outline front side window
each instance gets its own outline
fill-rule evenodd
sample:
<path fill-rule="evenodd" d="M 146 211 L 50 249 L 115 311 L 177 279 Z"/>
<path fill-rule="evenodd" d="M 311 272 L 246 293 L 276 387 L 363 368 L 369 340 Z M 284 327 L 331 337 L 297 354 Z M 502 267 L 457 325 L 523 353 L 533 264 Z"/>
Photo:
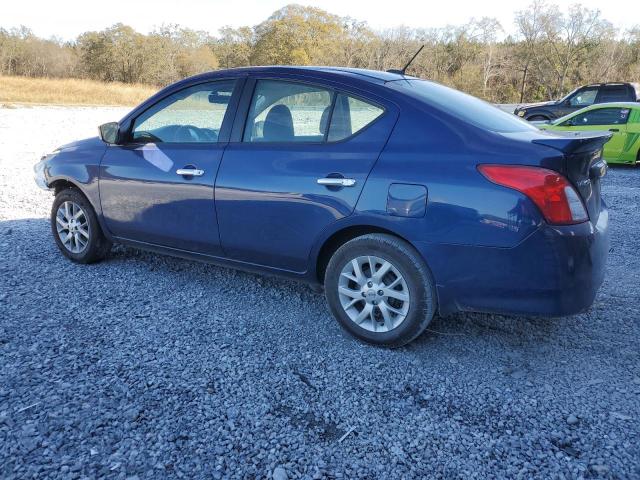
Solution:
<path fill-rule="evenodd" d="M 587 106 L 592 105 L 595 101 L 598 91 L 595 87 L 591 89 L 585 89 L 578 92 L 574 96 L 570 98 L 569 102 L 571 106 L 579 107 L 583 107 Z"/>
<path fill-rule="evenodd" d="M 244 142 L 323 142 L 324 138 L 332 103 L 332 92 L 323 88 L 300 83 L 271 80 L 259 80 L 256 85 L 244 133 Z"/>
<path fill-rule="evenodd" d="M 166 143 L 208 143 L 217 142 L 220 129 L 232 95 L 235 81 L 219 81 L 195 85 L 175 93 L 165 98 L 141 114 L 134 122 L 130 139 L 134 142 Z"/>
<path fill-rule="evenodd" d="M 602 125 L 613 125 L 626 124 L 631 110 L 627 108 L 602 108 L 585 112 L 574 116 L 562 124 L 564 126 L 579 126 Z"/>

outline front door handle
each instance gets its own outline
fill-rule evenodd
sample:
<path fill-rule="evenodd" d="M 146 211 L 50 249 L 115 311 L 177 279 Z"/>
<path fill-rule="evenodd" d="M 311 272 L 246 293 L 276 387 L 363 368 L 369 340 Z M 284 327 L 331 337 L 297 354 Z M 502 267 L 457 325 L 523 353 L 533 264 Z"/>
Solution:
<path fill-rule="evenodd" d="M 335 178 L 327 177 L 325 178 L 321 178 L 317 179 L 317 184 L 326 186 L 343 187 L 350 187 L 356 185 L 356 180 L 349 178 Z"/>
<path fill-rule="evenodd" d="M 619 129 L 617 128 L 612 128 L 608 130 L 611 132 L 619 132 Z"/>
<path fill-rule="evenodd" d="M 182 169 L 178 169 L 176 170 L 176 174 L 182 176 L 191 176 L 193 177 L 198 176 L 203 176 L 205 172 L 204 171 L 204 170 L 192 168 L 184 168 Z"/>

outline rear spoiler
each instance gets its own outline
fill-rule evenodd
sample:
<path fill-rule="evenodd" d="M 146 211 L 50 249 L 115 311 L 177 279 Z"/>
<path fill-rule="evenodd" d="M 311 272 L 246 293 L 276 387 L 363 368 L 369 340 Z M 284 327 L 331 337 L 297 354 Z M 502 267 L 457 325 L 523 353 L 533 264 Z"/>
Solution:
<path fill-rule="evenodd" d="M 550 147 L 560 151 L 568 155 L 583 153 L 602 149 L 605 143 L 612 137 L 612 133 L 604 131 L 580 131 L 576 132 L 564 131 L 544 131 L 546 137 L 532 140 L 533 143 Z"/>

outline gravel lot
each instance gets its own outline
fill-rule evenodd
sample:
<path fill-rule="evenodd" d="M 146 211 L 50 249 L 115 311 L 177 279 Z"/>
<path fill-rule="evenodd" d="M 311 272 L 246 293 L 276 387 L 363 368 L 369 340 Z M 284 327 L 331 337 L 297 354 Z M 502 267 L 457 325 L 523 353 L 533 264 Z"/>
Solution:
<path fill-rule="evenodd" d="M 123 109 L 37 107 L 0 110 L 0 478 L 382 478 L 640 478 L 640 169 L 613 168 L 605 179 L 604 194 L 612 212 L 612 248 L 607 279 L 590 313 L 554 320 L 466 314 L 436 319 L 426 334 L 407 347 L 392 351 L 366 346 L 345 335 L 327 311 L 324 298 L 302 285 L 117 247 L 107 261 L 93 266 L 76 266 L 59 254 L 51 237 L 47 217 L 53 197 L 33 184 L 32 165 L 42 153 L 70 140 L 95 133 L 96 124 L 121 117 Z"/>

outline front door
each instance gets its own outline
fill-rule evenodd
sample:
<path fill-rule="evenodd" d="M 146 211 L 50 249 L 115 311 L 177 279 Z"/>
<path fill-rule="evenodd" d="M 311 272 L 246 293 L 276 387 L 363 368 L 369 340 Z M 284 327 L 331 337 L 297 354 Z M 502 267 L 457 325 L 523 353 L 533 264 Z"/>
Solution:
<path fill-rule="evenodd" d="M 205 254 L 215 255 L 221 253 L 214 202 L 214 183 L 227 139 L 222 138 L 223 125 L 230 124 L 233 108 L 228 108 L 233 94 L 235 80 L 225 80 L 198 84 L 167 96 L 135 118 L 123 144 L 109 146 L 102 160 L 99 183 L 101 205 L 106 226 L 113 235 L 120 238 Z"/>
<path fill-rule="evenodd" d="M 627 135 L 627 124 L 630 112 L 630 108 L 614 107 L 596 107 L 594 108 L 577 114 L 570 118 L 560 126 L 567 130 L 596 131 L 608 131 L 613 134 L 611 139 L 604 145 L 603 152 L 603 156 L 605 160 L 615 162 L 619 160 L 625 146 Z"/>
<path fill-rule="evenodd" d="M 577 110 L 591 105 L 595 103 L 598 92 L 598 87 L 585 87 L 577 91 L 560 105 L 559 117 L 569 114 Z"/>
<path fill-rule="evenodd" d="M 333 88 L 301 82 L 261 79 L 247 82 L 247 115 L 242 135 L 226 149 L 216 184 L 216 202 L 222 247 L 226 255 L 236 260 L 298 272 L 306 271 L 310 251 L 321 232 L 334 222 L 352 213 L 367 177 L 388 138 L 397 117 L 396 107 L 350 94 L 337 92 Z"/>

